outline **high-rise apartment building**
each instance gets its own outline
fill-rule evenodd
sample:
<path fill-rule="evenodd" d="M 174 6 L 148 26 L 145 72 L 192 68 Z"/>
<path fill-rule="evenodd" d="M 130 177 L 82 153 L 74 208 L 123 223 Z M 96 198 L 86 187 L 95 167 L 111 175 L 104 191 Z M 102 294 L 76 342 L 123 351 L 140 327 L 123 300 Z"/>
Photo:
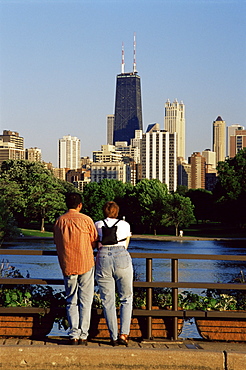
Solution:
<path fill-rule="evenodd" d="M 115 145 L 116 150 L 122 153 L 123 161 L 125 161 L 127 157 L 128 158 L 132 160 L 137 164 L 140 163 L 140 148 L 138 147 L 134 147 L 131 145 L 127 145 L 127 142 L 116 142 Z"/>
<path fill-rule="evenodd" d="M 140 149 L 141 145 L 141 143 L 143 132 L 142 130 L 135 130 L 135 136 L 132 140 L 131 138 L 131 143 L 132 147 L 136 147 Z"/>
<path fill-rule="evenodd" d="M 246 148 L 246 130 L 240 129 L 237 130 L 236 129 L 234 135 L 231 135 L 230 138 L 230 148 L 229 157 L 231 158 L 235 157 L 237 153 L 245 148 Z"/>
<path fill-rule="evenodd" d="M 107 115 L 107 140 L 106 144 L 113 145 L 113 141 L 114 125 L 114 115 Z"/>
<path fill-rule="evenodd" d="M 37 162 L 41 162 L 42 158 L 41 149 L 40 149 L 36 147 L 34 148 L 29 148 L 25 150 L 25 159 L 31 161 Z"/>
<path fill-rule="evenodd" d="M 24 138 L 19 136 L 19 133 L 14 131 L 7 130 L 3 130 L 3 134 L 1 135 L 0 136 L 0 165 L 1 165 L 3 161 L 10 160 L 24 160 L 25 158 L 24 142 Z"/>
<path fill-rule="evenodd" d="M 93 161 L 94 163 L 99 162 L 122 162 L 122 153 L 119 151 L 117 151 L 114 145 L 101 145 L 101 150 L 97 151 L 93 151 Z"/>
<path fill-rule="evenodd" d="M 56 177 L 61 180 L 65 181 L 66 179 L 66 168 L 53 168 L 52 170 L 55 177 Z"/>
<path fill-rule="evenodd" d="M 141 149 L 142 178 L 153 179 L 157 179 L 166 184 L 170 192 L 171 191 L 175 191 L 177 187 L 177 154 L 176 156 L 177 148 L 177 133 L 172 134 L 164 130 L 155 131 L 149 130 L 149 132 L 147 128 L 147 132 L 143 134 Z"/>
<path fill-rule="evenodd" d="M 20 149 L 16 149 L 14 143 L 7 142 L 3 142 L 2 138 L 1 140 L 0 138 L 0 166 L 4 161 L 11 160 L 24 160 L 25 158 L 25 151 Z"/>
<path fill-rule="evenodd" d="M 206 162 L 204 157 L 198 152 L 194 152 L 189 158 L 189 162 L 191 166 L 191 188 L 194 189 L 205 189 L 205 166 Z"/>
<path fill-rule="evenodd" d="M 212 168 L 216 168 L 216 153 L 210 150 L 211 149 L 207 149 L 203 151 L 202 150 L 202 155 L 205 159 L 206 163 L 206 165 L 208 165 Z"/>
<path fill-rule="evenodd" d="M 70 135 L 66 135 L 68 136 L 63 136 L 63 138 L 59 139 L 58 158 L 58 168 L 76 169 L 80 167 L 80 141 L 77 137 L 73 137 Z"/>
<path fill-rule="evenodd" d="M 116 179 L 123 182 L 131 182 L 134 186 L 136 182 L 136 169 L 134 165 L 135 163 L 131 156 L 133 156 L 135 152 L 127 144 L 127 142 L 117 142 L 118 146 L 110 145 L 102 145 L 100 151 L 93 151 L 93 162 L 91 165 L 91 182 L 99 182 L 103 179 Z M 140 149 L 134 148 L 138 151 Z"/>
<path fill-rule="evenodd" d="M 136 49 L 135 37 L 134 40 L 134 55 L 133 72 L 127 73 L 124 72 L 124 49 L 122 46 L 122 67 L 121 74 L 117 75 L 116 86 L 115 110 L 114 117 L 114 127 L 113 144 L 117 141 L 127 141 L 128 144 L 130 144 L 130 140 L 135 137 L 135 130 L 142 130 L 142 112 L 141 93 L 141 89 L 140 76 L 137 74 L 135 54 Z"/>
<path fill-rule="evenodd" d="M 219 161 L 224 161 L 226 156 L 226 123 L 219 115 L 215 121 L 213 121 L 213 150 L 216 154 L 216 165 L 217 165 Z"/>
<path fill-rule="evenodd" d="M 123 183 L 130 182 L 131 180 L 131 170 L 129 165 L 122 162 L 95 162 L 97 163 L 92 163 L 91 168 L 91 182 L 99 182 L 103 180 L 104 179 L 112 179 L 122 181 Z"/>
<path fill-rule="evenodd" d="M 213 191 L 217 181 L 217 177 L 216 160 L 216 153 L 210 150 L 211 149 L 207 149 L 203 151 L 202 150 L 202 155 L 205 159 L 205 189 L 211 191 Z"/>
<path fill-rule="evenodd" d="M 177 160 L 178 181 L 178 185 L 187 186 L 189 190 L 191 187 L 191 165 L 187 162 L 188 161 L 182 158 L 184 157 L 178 157 Z"/>
<path fill-rule="evenodd" d="M 169 133 L 174 134 L 172 133 L 177 133 L 177 157 L 181 157 L 185 160 L 185 106 L 182 101 L 179 104 L 176 98 L 172 104 L 169 99 L 168 99 L 166 103 L 165 104 L 165 110 L 164 127 Z"/>
<path fill-rule="evenodd" d="M 231 154 L 230 144 L 231 140 L 231 136 L 233 136 L 234 138 L 236 130 L 245 130 L 244 126 L 243 126 L 239 124 L 233 124 L 227 127 L 227 156 L 232 157 Z"/>
<path fill-rule="evenodd" d="M 15 148 L 16 149 L 20 150 L 24 150 L 24 138 L 19 136 L 19 133 L 14 131 L 7 130 L 3 130 L 3 134 L 1 136 L 0 134 L 0 139 L 4 140 L 2 141 L 4 142 L 13 143 Z"/>

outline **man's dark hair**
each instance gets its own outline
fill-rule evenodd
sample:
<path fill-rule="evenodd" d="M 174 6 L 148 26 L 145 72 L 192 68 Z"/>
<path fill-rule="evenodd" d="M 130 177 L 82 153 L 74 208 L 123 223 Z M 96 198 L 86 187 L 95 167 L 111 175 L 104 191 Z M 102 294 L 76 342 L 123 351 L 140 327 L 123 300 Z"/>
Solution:
<path fill-rule="evenodd" d="M 82 203 L 82 198 L 80 194 L 78 193 L 67 193 L 66 196 L 66 204 L 68 209 L 76 209 L 79 204 Z"/>

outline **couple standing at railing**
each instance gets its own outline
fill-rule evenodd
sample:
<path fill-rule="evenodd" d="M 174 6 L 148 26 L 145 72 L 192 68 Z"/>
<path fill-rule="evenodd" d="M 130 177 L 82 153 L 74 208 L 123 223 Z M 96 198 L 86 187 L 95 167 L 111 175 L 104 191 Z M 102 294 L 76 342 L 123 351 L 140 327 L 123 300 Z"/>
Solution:
<path fill-rule="evenodd" d="M 95 276 L 98 284 L 104 312 L 109 330 L 112 347 L 120 344 L 128 345 L 132 310 L 133 288 L 133 271 L 131 258 L 127 248 L 131 237 L 130 226 L 126 221 L 118 220 L 119 206 L 114 202 L 106 202 L 103 208 L 105 220 L 94 223 L 92 219 L 80 212 L 82 208 L 82 199 L 79 193 L 67 193 L 66 198 L 67 212 L 58 218 L 54 227 L 54 237 L 60 266 L 63 273 L 66 296 L 66 306 L 69 325 L 69 335 L 71 344 L 87 345 L 87 340 L 91 316 L 91 309 L 94 293 L 94 262 L 93 249 L 98 247 L 96 262 Z M 120 333 L 118 337 L 118 326 L 115 302 L 115 285 L 116 283 L 121 302 L 120 315 Z"/>

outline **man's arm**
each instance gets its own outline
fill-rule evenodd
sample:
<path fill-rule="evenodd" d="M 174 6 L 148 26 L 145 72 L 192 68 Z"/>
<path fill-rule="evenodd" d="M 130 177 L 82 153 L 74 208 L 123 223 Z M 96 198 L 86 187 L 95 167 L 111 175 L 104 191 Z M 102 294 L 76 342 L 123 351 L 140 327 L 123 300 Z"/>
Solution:
<path fill-rule="evenodd" d="M 91 244 L 93 249 L 96 249 L 98 245 L 99 238 L 98 233 L 93 221 L 91 219 L 91 228 L 92 226 L 91 233 Z"/>

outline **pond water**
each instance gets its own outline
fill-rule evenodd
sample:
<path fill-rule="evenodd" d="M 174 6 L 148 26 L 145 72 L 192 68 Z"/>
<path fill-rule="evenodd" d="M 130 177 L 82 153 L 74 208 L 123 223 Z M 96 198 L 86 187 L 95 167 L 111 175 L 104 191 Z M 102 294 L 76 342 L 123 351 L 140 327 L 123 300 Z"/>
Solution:
<path fill-rule="evenodd" d="M 228 255 L 246 255 L 246 241 L 242 240 L 218 241 L 188 241 L 184 240 L 178 241 L 140 241 L 132 240 L 129 247 L 129 252 L 149 253 L 197 254 Z M 226 283 L 230 281 L 243 270 L 246 274 L 246 262 L 234 261 L 200 261 L 187 259 L 179 261 L 179 281 L 186 282 L 222 282 Z M 24 276 L 28 272 L 31 278 L 62 278 L 62 276 L 56 256 L 19 256 L 7 255 L 3 258 L 9 260 L 10 264 L 19 269 Z M 170 281 L 170 260 L 162 259 L 153 259 L 153 281 Z M 51 240 L 43 241 L 28 241 L 24 240 L 15 245 L 5 246 L 3 248 L 16 249 L 31 249 L 54 250 L 55 246 Z M 190 323 L 186 322 L 180 337 L 199 338 L 194 322 Z M 140 280 L 145 280 L 145 259 L 135 259 L 134 257 L 133 262 L 135 271 Z M 50 334 L 57 335 L 64 335 L 61 331 L 57 332 L 57 328 L 55 326 Z M 56 286 L 57 289 L 63 289 L 63 286 Z"/>

